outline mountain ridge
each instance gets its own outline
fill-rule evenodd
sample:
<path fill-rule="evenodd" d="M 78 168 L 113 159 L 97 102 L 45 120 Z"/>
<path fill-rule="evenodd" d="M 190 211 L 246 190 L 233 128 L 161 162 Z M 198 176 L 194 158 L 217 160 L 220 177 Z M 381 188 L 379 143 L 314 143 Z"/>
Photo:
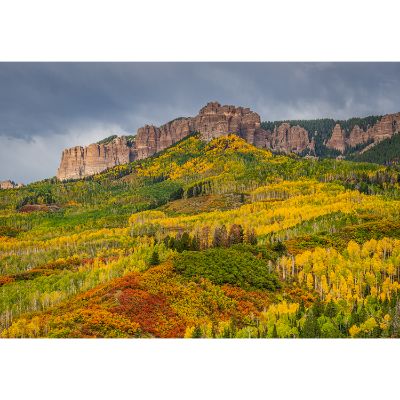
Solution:
<path fill-rule="evenodd" d="M 63 151 L 57 174 L 58 180 L 78 179 L 98 173 L 116 165 L 126 164 L 133 161 L 147 158 L 171 146 L 194 132 L 200 133 L 200 137 L 207 142 L 214 138 L 233 133 L 259 148 L 264 148 L 276 152 L 323 157 L 342 157 L 360 152 L 368 146 L 371 147 L 391 137 L 400 130 L 400 113 L 345 120 L 322 119 L 318 120 L 294 120 L 261 122 L 260 115 L 248 108 L 221 104 L 217 102 L 210 102 L 199 111 L 198 116 L 176 118 L 159 127 L 148 125 L 138 129 L 136 136 L 111 136 L 86 147 L 76 146 Z"/>

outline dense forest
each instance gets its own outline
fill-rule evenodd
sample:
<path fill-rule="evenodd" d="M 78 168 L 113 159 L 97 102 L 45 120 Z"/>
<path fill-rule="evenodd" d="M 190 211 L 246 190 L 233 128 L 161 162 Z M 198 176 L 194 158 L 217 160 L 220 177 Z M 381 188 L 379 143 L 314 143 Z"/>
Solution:
<path fill-rule="evenodd" d="M 391 164 L 399 164 L 400 160 L 400 134 L 396 134 L 392 137 L 384 140 L 369 149 L 359 154 L 352 155 L 348 158 L 353 161 L 367 162 L 390 165 Z"/>
<path fill-rule="evenodd" d="M 206 143 L 194 134 L 153 157 L 113 168 L 82 180 L 60 182 L 53 178 L 31 184 L 21 188 L 0 190 L 0 336 L 7 337 L 176 337 L 199 338 L 290 338 L 400 337 L 400 171 L 399 166 L 331 159 L 308 159 L 293 155 L 279 155 L 254 147 L 235 135 L 224 136 Z M 322 138 L 335 120 L 305 121 L 307 131 L 319 131 Z M 349 121 L 345 129 L 351 129 L 352 124 L 370 124 L 374 121 Z M 380 161 L 369 157 L 366 161 Z"/>

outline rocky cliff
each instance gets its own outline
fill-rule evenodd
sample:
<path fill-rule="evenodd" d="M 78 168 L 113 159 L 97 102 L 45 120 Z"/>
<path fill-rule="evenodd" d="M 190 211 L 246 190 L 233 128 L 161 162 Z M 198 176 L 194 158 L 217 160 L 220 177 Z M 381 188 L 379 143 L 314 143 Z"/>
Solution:
<path fill-rule="evenodd" d="M 86 147 L 77 146 L 63 151 L 61 163 L 56 176 L 61 180 L 76 179 L 95 174 L 115 165 L 128 163 L 137 159 L 144 159 L 168 147 L 194 132 L 200 133 L 202 139 L 208 141 L 216 137 L 230 133 L 236 133 L 247 141 L 260 147 L 267 147 L 266 140 L 268 132 L 260 128 L 261 123 L 259 115 L 248 108 L 229 106 L 222 106 L 216 102 L 211 102 L 202 108 L 196 117 L 178 118 L 159 127 L 149 125 L 139 128 L 133 141 L 129 141 L 124 137 L 117 137 L 109 143 L 93 144 Z"/>
<path fill-rule="evenodd" d="M 390 114 L 385 115 L 373 125 L 364 130 L 357 125 L 354 126 L 348 134 L 341 128 L 340 124 L 336 124 L 331 137 L 326 143 L 326 147 L 338 150 L 342 153 L 344 153 L 346 149 L 351 149 L 357 146 L 364 145 L 368 145 L 369 148 L 386 139 L 390 138 L 400 130 L 400 113 Z"/>
<path fill-rule="evenodd" d="M 340 124 L 336 124 L 329 139 L 326 144 L 327 147 L 333 149 L 340 151 L 342 153 L 345 151 L 346 147 L 346 142 L 345 131 L 342 129 Z"/>
<path fill-rule="evenodd" d="M 57 173 L 57 178 L 61 180 L 72 179 L 76 179 L 95 174 L 119 164 L 125 164 L 135 159 L 136 153 L 133 147 L 124 136 L 113 139 L 110 143 L 104 144 L 91 144 L 86 147 L 78 146 L 63 150 L 60 166 Z"/>
<path fill-rule="evenodd" d="M 217 102 L 210 102 L 194 117 L 177 118 L 159 127 L 148 125 L 138 129 L 136 136 L 132 140 L 125 137 L 116 137 L 105 143 L 92 144 L 86 147 L 79 146 L 64 150 L 57 176 L 59 180 L 76 179 L 95 174 L 113 166 L 149 157 L 179 141 L 193 132 L 198 132 L 203 140 L 208 141 L 214 138 L 231 133 L 235 133 L 250 143 L 261 148 L 267 148 L 277 152 L 319 155 L 316 146 L 316 137 L 322 133 L 317 131 L 309 132 L 300 121 L 292 124 L 290 122 L 272 123 L 269 129 L 262 129 L 259 115 L 248 108 L 226 105 L 222 106 Z M 350 131 L 341 126 L 341 122 L 333 123 L 322 146 L 343 153 L 353 148 L 373 145 L 391 136 L 400 129 L 400 113 L 383 116 L 372 125 L 367 125 L 364 129 L 355 124 Z"/>
<path fill-rule="evenodd" d="M 142 159 L 150 156 L 170 146 L 193 132 L 200 132 L 202 140 L 209 141 L 214 138 L 231 133 L 236 133 L 250 143 L 254 144 L 257 140 L 261 147 L 265 142 L 266 132 L 260 128 L 261 123 L 259 115 L 247 108 L 231 106 L 227 105 L 223 106 L 216 102 L 211 102 L 202 108 L 197 116 L 190 118 L 179 118 L 159 127 L 148 125 L 138 129 L 135 142 L 135 146 L 137 150 L 137 158 Z"/>
<path fill-rule="evenodd" d="M 314 145 L 309 139 L 307 130 L 306 130 L 298 125 L 292 126 L 288 123 L 283 123 L 276 127 L 275 127 L 273 131 L 267 131 L 266 138 L 265 147 L 266 147 L 274 151 L 288 153 L 292 152 L 297 153 L 301 153 L 308 149 L 312 150 Z M 258 147 L 264 147 L 263 145 Z"/>
<path fill-rule="evenodd" d="M 0 189 L 10 189 L 23 187 L 24 185 L 20 183 L 15 183 L 14 181 L 8 180 L 3 180 L 5 181 L 0 181 Z"/>

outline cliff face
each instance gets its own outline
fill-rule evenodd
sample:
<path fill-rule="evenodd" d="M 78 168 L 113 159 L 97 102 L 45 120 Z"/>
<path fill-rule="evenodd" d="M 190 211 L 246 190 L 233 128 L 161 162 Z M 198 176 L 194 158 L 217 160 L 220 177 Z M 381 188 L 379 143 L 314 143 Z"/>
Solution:
<path fill-rule="evenodd" d="M 202 140 L 209 141 L 214 138 L 231 133 L 237 134 L 252 144 L 257 140 L 261 147 L 265 142 L 265 132 L 260 127 L 261 123 L 259 115 L 247 108 L 231 106 L 222 106 L 216 102 L 210 102 L 200 110 L 198 115 L 192 118 L 179 118 L 159 127 L 146 125 L 138 130 L 135 142 L 137 153 L 137 158 L 142 159 L 150 156 L 168 147 L 187 136 L 193 132 L 200 132 Z"/>
<path fill-rule="evenodd" d="M 110 167 L 120 164 L 125 164 L 131 161 L 135 158 L 135 153 L 125 137 L 121 136 L 106 144 L 91 144 L 86 147 L 76 146 L 63 151 L 60 166 L 57 173 L 57 178 L 61 180 L 72 179 L 76 179 L 95 174 L 100 172 Z"/>
<path fill-rule="evenodd" d="M 312 144 L 309 140 L 308 133 L 305 129 L 297 125 L 292 127 L 289 123 L 283 123 L 277 127 L 275 127 L 273 131 L 267 131 L 266 143 L 266 147 L 272 150 L 281 152 L 288 153 L 292 152 L 299 153 L 312 148 Z"/>
<path fill-rule="evenodd" d="M 395 114 L 389 114 L 384 116 L 373 126 L 364 131 L 356 125 L 352 130 L 347 141 L 347 145 L 350 147 L 354 147 L 361 144 L 371 141 L 376 144 L 385 139 L 392 137 L 394 133 L 398 132 L 400 129 L 400 112 Z"/>
<path fill-rule="evenodd" d="M 291 125 L 287 122 L 281 123 L 270 130 L 265 130 L 261 128 L 260 116 L 248 108 L 226 105 L 222 106 L 216 102 L 210 102 L 200 110 L 198 116 L 192 117 L 175 119 L 159 127 L 149 125 L 139 128 L 133 142 L 125 137 L 117 137 L 107 144 L 92 144 L 86 147 L 77 146 L 63 151 L 61 163 L 56 176 L 61 180 L 76 179 L 95 174 L 119 164 L 124 164 L 139 159 L 147 158 L 179 141 L 193 132 L 198 132 L 205 141 L 230 133 L 235 133 L 250 143 L 258 147 L 286 153 L 315 153 L 315 136 L 299 125 Z M 383 116 L 378 122 L 364 130 L 356 124 L 349 133 L 337 122 L 326 142 L 325 146 L 343 153 L 348 149 L 361 145 L 373 145 L 391 136 L 400 129 L 400 113 Z"/>
<path fill-rule="evenodd" d="M 326 146 L 329 148 L 337 150 L 341 152 L 342 153 L 344 152 L 346 148 L 346 144 L 345 131 L 341 128 L 340 124 L 336 124 L 332 132 L 332 134 L 329 140 L 327 141 Z"/>
<path fill-rule="evenodd" d="M 192 131 L 200 132 L 203 140 L 209 141 L 214 138 L 231 133 L 235 133 L 253 145 L 256 140 L 262 143 L 265 136 L 265 131 L 260 128 L 261 123 L 259 115 L 248 108 L 229 106 L 221 106 L 218 102 L 208 104 L 200 110 L 199 115 L 192 119 Z"/>
<path fill-rule="evenodd" d="M 201 109 L 198 115 L 192 118 L 178 118 L 159 127 L 148 125 L 138 129 L 137 134 L 133 143 L 129 142 L 123 137 L 119 137 L 106 144 L 92 144 L 86 147 L 74 147 L 63 151 L 61 163 L 57 173 L 57 178 L 61 180 L 76 179 L 95 174 L 115 165 L 128 163 L 137 159 L 144 159 L 168 147 L 194 132 L 199 132 L 202 139 L 208 141 L 214 138 L 230 133 L 236 133 L 249 142 L 260 147 L 266 147 L 266 140 L 267 132 L 260 128 L 261 123 L 259 115 L 247 108 L 231 106 L 222 106 L 216 102 L 211 102 Z"/>
<path fill-rule="evenodd" d="M 387 139 L 391 137 L 400 130 L 400 113 L 388 114 L 384 116 L 374 125 L 364 130 L 357 125 L 354 126 L 348 135 L 344 131 L 339 124 L 336 124 L 331 137 L 326 144 L 327 147 L 338 150 L 342 153 L 347 149 L 353 148 L 359 145 L 368 144 L 368 147 L 371 147 L 383 140 Z"/>

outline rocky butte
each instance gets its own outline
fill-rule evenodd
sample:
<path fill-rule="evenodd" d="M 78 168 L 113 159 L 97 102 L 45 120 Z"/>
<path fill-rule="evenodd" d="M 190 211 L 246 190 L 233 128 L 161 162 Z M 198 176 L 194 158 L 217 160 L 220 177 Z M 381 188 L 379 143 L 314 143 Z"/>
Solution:
<path fill-rule="evenodd" d="M 8 180 L 3 180 L 5 181 L 0 181 L 0 189 L 10 189 L 23 187 L 24 185 L 20 183 L 15 183 L 14 181 Z"/>
<path fill-rule="evenodd" d="M 260 116 L 248 108 L 238 107 L 228 105 L 222 106 L 216 102 L 211 102 L 202 108 L 197 116 L 191 117 L 178 118 L 158 127 L 151 125 L 146 125 L 138 130 L 133 140 L 129 140 L 125 137 L 117 137 L 108 143 L 92 144 L 86 147 L 77 146 L 63 151 L 60 166 L 57 173 L 57 178 L 61 180 L 80 178 L 98 173 L 112 166 L 146 158 L 168 147 L 194 132 L 200 133 L 202 139 L 208 141 L 214 138 L 231 133 L 235 133 L 250 143 L 260 147 L 266 147 L 268 132 L 261 128 Z"/>
<path fill-rule="evenodd" d="M 208 141 L 214 138 L 231 133 L 237 134 L 249 143 L 261 148 L 266 148 L 276 152 L 304 154 L 315 154 L 315 132 L 310 132 L 298 125 L 292 125 L 287 122 L 281 123 L 272 129 L 262 129 L 260 116 L 256 113 L 247 108 L 230 105 L 222 105 L 217 102 L 210 102 L 200 110 L 196 117 L 184 117 L 175 119 L 159 127 L 152 125 L 146 125 L 138 130 L 135 137 L 114 137 L 108 141 L 104 141 L 84 147 L 78 146 L 63 150 L 60 166 L 57 173 L 57 178 L 61 180 L 77 179 L 92 175 L 114 166 L 150 157 L 179 141 L 193 132 L 198 132 L 203 140 Z M 337 123 L 325 143 L 326 147 L 336 150 L 343 154 L 347 149 L 365 144 L 370 146 L 390 137 L 400 129 L 400 113 L 383 116 L 377 123 L 364 130 L 355 124 L 351 132 L 347 132 Z"/>

